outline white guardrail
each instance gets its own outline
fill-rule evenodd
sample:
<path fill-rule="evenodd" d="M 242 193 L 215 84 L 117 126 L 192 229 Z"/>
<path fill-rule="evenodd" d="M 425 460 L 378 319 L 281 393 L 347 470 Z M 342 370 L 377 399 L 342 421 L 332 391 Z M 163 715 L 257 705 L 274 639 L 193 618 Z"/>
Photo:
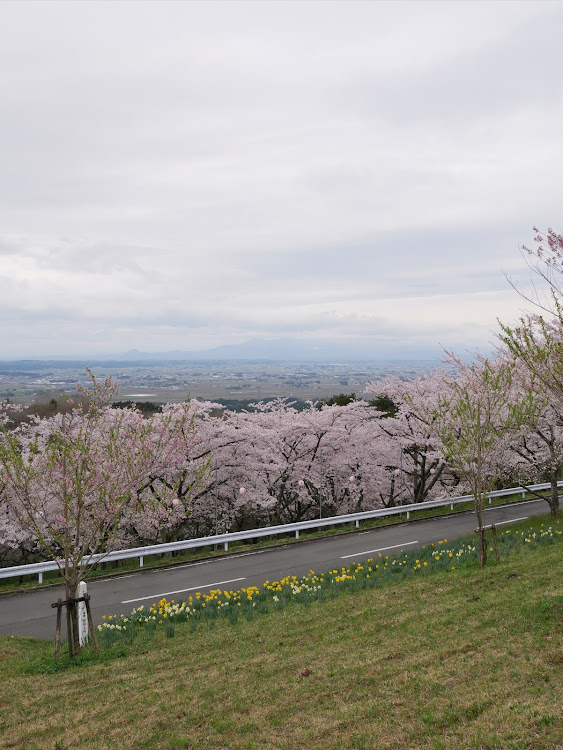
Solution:
<path fill-rule="evenodd" d="M 354 522 L 357 529 L 360 521 L 380 517 L 405 514 L 408 520 L 411 512 L 450 505 L 452 510 L 455 504 L 473 500 L 472 494 L 453 498 L 444 498 L 427 502 L 380 509 L 344 515 L 313 519 L 301 522 L 253 529 L 240 532 L 235 532 L 128 549 L 117 550 L 112 552 L 93 555 L 84 558 L 84 563 L 88 564 L 100 561 L 106 562 L 134 558 L 138 558 L 141 568 L 145 556 L 194 548 L 222 544 L 227 552 L 229 543 L 246 539 L 292 533 L 299 539 L 299 531 Z M 38 575 L 39 583 L 43 583 L 43 572 L 58 570 L 56 561 L 47 561 L 17 566 L 0 568 L 0 579 L 26 575 Z M 492 498 L 520 494 L 524 497 L 529 490 L 537 491 L 551 488 L 549 482 L 525 487 L 510 488 L 486 493 L 490 504 Z M 558 486 L 563 486 L 563 481 L 559 481 Z"/>

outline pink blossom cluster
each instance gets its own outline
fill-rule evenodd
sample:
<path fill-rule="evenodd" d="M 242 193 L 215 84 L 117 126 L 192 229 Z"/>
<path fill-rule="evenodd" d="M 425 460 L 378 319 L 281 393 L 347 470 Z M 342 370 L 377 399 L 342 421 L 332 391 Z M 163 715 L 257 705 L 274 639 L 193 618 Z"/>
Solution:
<path fill-rule="evenodd" d="M 563 235 L 558 235 L 552 228 L 548 228 L 547 232 L 543 232 L 534 226 L 532 231 L 536 232 L 534 239 L 536 246 L 535 250 L 524 247 L 523 249 L 530 254 L 534 254 L 542 261 L 551 266 L 563 268 Z"/>
<path fill-rule="evenodd" d="M 362 400 L 343 406 L 310 404 L 301 411 L 285 399 L 256 404 L 254 409 L 237 414 L 209 401 L 167 404 L 161 412 L 146 419 L 137 409 L 114 409 L 109 402 L 116 384 L 109 380 L 88 392 L 89 406 L 79 405 L 69 413 L 25 422 L 10 431 L 8 410 L 3 406 L 0 444 L 0 564 L 12 564 L 48 554 L 74 565 L 94 552 L 193 537 L 411 503 L 470 491 L 464 474 L 445 451 L 432 416 L 448 393 L 452 377 L 450 370 L 407 382 L 391 377 L 368 385 L 366 392 L 391 399 L 397 409 L 391 417 Z M 563 449 L 562 421 L 551 406 L 533 428 L 495 440 L 483 458 L 483 468 L 499 485 L 557 473 Z M 484 387 L 459 360 L 454 361 L 459 379 L 467 378 L 467 389 Z M 500 412 L 495 416 L 501 424 L 506 415 Z M 525 388 L 515 380 L 511 388 Z"/>

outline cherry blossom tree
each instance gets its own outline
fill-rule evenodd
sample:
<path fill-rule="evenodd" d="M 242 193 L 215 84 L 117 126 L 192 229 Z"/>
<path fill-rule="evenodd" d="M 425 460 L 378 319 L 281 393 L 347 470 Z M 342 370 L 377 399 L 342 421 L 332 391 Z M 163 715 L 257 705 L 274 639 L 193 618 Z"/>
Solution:
<path fill-rule="evenodd" d="M 534 480 L 538 482 L 549 482 L 550 486 L 549 494 L 546 499 L 550 508 L 550 512 L 553 517 L 558 516 L 560 511 L 559 502 L 559 488 L 558 483 L 561 467 L 563 463 L 563 430 L 560 413 L 553 413 L 553 409 L 548 406 L 545 412 L 539 417 L 533 430 L 524 434 L 518 439 L 512 442 L 511 449 L 514 456 L 512 464 L 519 482 L 524 486 L 529 486 Z M 528 489 L 532 493 L 543 499 L 543 495 L 534 490 Z"/>
<path fill-rule="evenodd" d="M 518 325 L 512 327 L 501 323 L 502 332 L 499 336 L 500 342 L 520 366 L 520 380 L 523 388 L 527 386 L 538 391 L 542 390 L 549 395 L 559 412 L 563 412 L 563 310 L 556 301 L 557 316 L 549 321 L 538 315 L 529 315 L 521 318 Z"/>
<path fill-rule="evenodd" d="M 550 228 L 545 233 L 534 227 L 535 248 L 522 247 L 522 252 L 530 268 L 543 287 L 548 289 L 551 299 L 544 294 L 532 282 L 532 292 L 528 295 L 512 282 L 513 287 L 527 300 L 549 314 L 547 318 L 542 315 L 530 314 L 522 316 L 517 324 L 512 326 L 501 323 L 500 345 L 500 356 L 512 357 L 517 364 L 516 372 L 520 388 L 531 390 L 549 402 L 535 429 L 514 448 L 515 454 L 533 472 L 534 467 L 550 479 L 551 489 L 549 502 L 552 515 L 559 513 L 557 478 L 561 461 L 559 433 L 563 427 L 563 309 L 561 300 L 563 296 L 563 237 Z"/>
<path fill-rule="evenodd" d="M 245 470 L 249 476 L 245 483 L 251 500 L 262 518 L 257 518 L 267 525 L 300 521 L 322 512 L 322 468 L 327 468 L 327 456 L 323 457 L 323 449 L 333 421 L 327 414 L 311 407 L 300 412 L 290 403 L 280 398 L 272 402 L 255 404 L 255 412 L 243 412 L 237 419 L 237 429 L 246 436 Z M 330 512 L 326 504 L 324 513 Z"/>
<path fill-rule="evenodd" d="M 237 528 L 250 523 L 255 526 L 295 521 L 334 514 L 361 507 L 365 500 L 359 470 L 360 455 L 352 450 L 353 434 L 360 425 L 375 418 L 375 411 L 364 402 L 355 402 L 343 407 L 334 405 L 317 408 L 312 403 L 300 412 L 289 402 L 278 400 L 264 404 L 256 404 L 255 411 L 236 414 L 227 412 L 222 416 L 220 433 L 223 442 L 216 441 L 214 453 L 219 469 L 219 492 L 222 497 L 228 496 L 233 509 Z M 244 503 L 236 494 L 241 485 L 245 487 Z M 229 470 L 226 477 L 224 467 Z"/>
<path fill-rule="evenodd" d="M 180 482 L 170 481 L 172 464 L 185 447 L 186 437 L 194 428 L 188 409 L 179 407 L 173 415 L 164 415 L 160 421 L 144 419 L 141 413 L 133 409 L 113 409 L 108 404 L 116 389 L 115 382 L 109 378 L 102 384 L 90 373 L 92 381 L 88 406 L 79 405 L 68 414 L 57 414 L 51 418 L 33 420 L 12 431 L 3 426 L 0 444 L 0 484 L 3 502 L 23 532 L 33 536 L 44 553 L 56 562 L 64 581 L 66 601 L 72 601 L 79 581 L 87 576 L 94 564 L 92 555 L 109 551 L 115 541 L 123 514 L 133 499 L 139 504 L 139 490 L 158 481 L 158 503 L 173 503 L 180 489 Z M 75 608 L 71 607 L 73 624 L 71 636 L 78 652 L 78 634 Z"/>
<path fill-rule="evenodd" d="M 548 299 L 533 283 L 533 291 L 528 295 L 513 282 L 509 281 L 522 297 L 549 314 L 549 318 L 536 314 L 523 315 L 516 326 L 511 326 L 500 323 L 502 332 L 499 338 L 511 355 L 517 358 L 530 374 L 538 381 L 555 397 L 559 404 L 563 404 L 563 310 L 561 306 L 563 295 L 563 235 L 559 235 L 551 227 L 545 233 L 534 227 L 534 237 L 535 247 L 522 246 L 521 251 L 532 272 L 549 291 L 552 299 Z"/>
<path fill-rule="evenodd" d="M 509 278 L 508 280 L 511 285 L 524 299 L 547 312 L 552 314 L 554 303 L 557 308 L 563 296 L 563 235 L 559 235 L 551 227 L 545 232 L 533 226 L 535 247 L 530 248 L 525 245 L 521 247 L 521 253 L 532 273 L 532 290 L 528 293 Z M 533 278 L 538 279 L 541 286 L 538 288 Z"/>
<path fill-rule="evenodd" d="M 552 516 L 559 515 L 559 491 L 558 482 L 560 470 L 563 463 L 563 412 L 554 400 L 550 398 L 548 393 L 544 393 L 543 400 L 545 404 L 528 430 L 524 424 L 522 431 L 516 434 L 508 433 L 506 437 L 505 461 L 512 480 L 528 487 L 535 482 L 550 482 L 550 491 L 547 500 Z M 543 383 L 534 380 L 527 369 L 516 359 L 514 365 L 515 376 L 512 385 L 513 390 L 522 389 L 536 393 L 540 400 Z M 530 492 L 544 499 L 543 495 L 530 488 Z M 509 353 L 505 351 L 505 356 L 510 357 Z"/>
<path fill-rule="evenodd" d="M 218 403 L 191 401 L 167 404 L 158 412 L 148 417 L 154 435 L 159 437 L 162 454 L 160 460 L 149 467 L 143 482 L 135 490 L 134 501 L 126 507 L 120 523 L 116 545 L 123 547 L 134 545 L 163 543 L 202 534 L 197 522 L 209 517 L 209 509 L 204 499 L 211 481 L 211 465 L 213 454 L 213 443 L 212 436 L 218 433 L 220 421 L 211 416 L 219 407 Z"/>
<path fill-rule="evenodd" d="M 483 528 L 484 500 L 487 492 L 491 490 L 499 474 L 498 450 L 509 432 L 516 433 L 534 420 L 543 404 L 530 389 L 514 391 L 512 386 L 515 364 L 499 357 L 493 361 L 480 356 L 471 364 L 466 363 L 452 353 L 448 353 L 448 363 L 457 367 L 457 377 L 445 377 L 447 391 L 438 395 L 436 406 L 411 400 L 412 407 L 439 437 L 445 459 L 469 485 L 474 498 L 476 515 L 479 529 Z M 479 562 L 481 567 L 486 561 L 486 542 L 482 532 L 479 550 Z"/>
<path fill-rule="evenodd" d="M 240 414 L 208 401 L 166 405 L 160 413 L 144 417 L 136 408 L 114 409 L 108 404 L 116 384 L 93 382 L 90 401 L 48 418 L 21 422 L 16 430 L 3 429 L 0 468 L 0 529 L 12 554 L 27 554 L 39 550 L 58 560 L 69 592 L 89 569 L 89 555 L 117 548 L 148 544 L 423 501 L 435 497 L 471 490 L 475 494 L 478 519 L 482 526 L 482 498 L 494 482 L 523 476 L 526 462 L 532 465 L 534 457 L 553 476 L 560 438 L 552 413 L 545 413 L 545 421 L 524 430 L 526 392 L 535 404 L 539 396 L 534 388 L 517 386 L 516 365 L 505 351 L 503 365 L 482 359 L 470 367 L 451 355 L 450 366 L 458 369 L 458 377 L 447 371 L 409 381 L 391 377 L 367 387 L 377 397 L 371 404 L 353 399 L 309 405 L 301 411 L 285 399 L 255 405 Z"/>
<path fill-rule="evenodd" d="M 433 426 L 433 410 L 437 405 L 439 397 L 447 391 L 444 371 L 439 371 L 430 376 L 416 378 L 406 381 L 393 376 L 368 385 L 367 390 L 377 395 L 378 399 L 389 401 L 394 404 L 393 415 L 380 421 L 378 425 L 379 439 L 375 443 L 385 461 L 385 475 L 376 474 L 379 492 L 386 487 L 387 500 L 381 493 L 381 500 L 384 505 L 419 503 L 437 496 L 443 496 L 452 492 L 454 487 L 459 491 L 460 479 L 444 459 L 439 436 Z"/>

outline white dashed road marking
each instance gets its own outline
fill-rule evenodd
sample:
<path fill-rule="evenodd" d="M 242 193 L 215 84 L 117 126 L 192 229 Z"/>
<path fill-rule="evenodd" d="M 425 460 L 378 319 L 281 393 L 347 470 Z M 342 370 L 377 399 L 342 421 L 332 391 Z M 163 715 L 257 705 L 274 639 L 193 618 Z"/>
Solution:
<path fill-rule="evenodd" d="M 416 540 L 414 541 L 406 542 L 404 543 L 382 548 L 366 551 L 356 553 L 349 555 L 343 556 L 339 559 L 345 559 L 358 556 L 362 556 L 374 553 L 388 550 L 402 547 L 420 543 Z"/>
<path fill-rule="evenodd" d="M 125 600 L 120 603 L 127 604 L 150 599 L 159 600 L 165 597 L 190 591 L 198 590 L 245 580 L 247 579 L 243 577 L 208 584 L 200 585 L 180 590 L 173 591 L 136 598 L 129 600 Z"/>

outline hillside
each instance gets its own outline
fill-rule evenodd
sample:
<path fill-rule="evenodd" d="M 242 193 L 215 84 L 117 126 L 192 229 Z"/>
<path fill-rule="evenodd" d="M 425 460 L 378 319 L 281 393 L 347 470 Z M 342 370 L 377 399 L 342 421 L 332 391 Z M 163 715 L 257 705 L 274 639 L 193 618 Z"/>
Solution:
<path fill-rule="evenodd" d="M 561 748 L 563 676 L 563 558 L 560 542 L 508 557 L 480 572 L 474 565 L 391 583 L 379 589 L 341 595 L 331 601 L 296 604 L 232 624 L 214 618 L 194 632 L 187 626 L 177 626 L 174 639 L 157 632 L 155 641 L 137 640 L 129 647 L 116 647 L 99 662 L 55 671 L 50 644 L 15 638 L 0 639 L 0 675 L 4 688 L 0 697 L 0 747 L 42 750 L 70 748 L 242 748 L 347 748 Z"/>

